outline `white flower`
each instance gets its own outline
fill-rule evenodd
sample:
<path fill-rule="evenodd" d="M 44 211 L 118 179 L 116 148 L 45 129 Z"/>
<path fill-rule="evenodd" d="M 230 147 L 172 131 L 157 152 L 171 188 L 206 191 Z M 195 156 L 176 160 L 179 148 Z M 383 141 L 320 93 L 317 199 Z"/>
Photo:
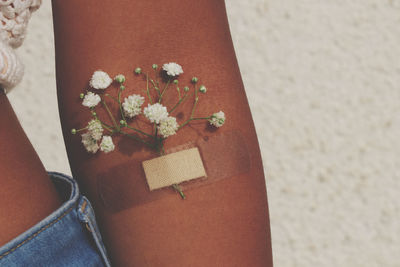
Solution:
<path fill-rule="evenodd" d="M 113 151 L 115 147 L 112 140 L 111 136 L 103 136 L 100 146 L 100 150 L 106 153 Z"/>
<path fill-rule="evenodd" d="M 92 119 L 92 120 L 88 122 L 88 126 L 87 127 L 88 131 L 91 135 L 94 140 L 100 140 L 102 136 L 103 132 L 103 128 L 100 121 L 96 119 Z"/>
<path fill-rule="evenodd" d="M 162 68 L 163 68 L 164 72 L 165 70 L 169 76 L 176 76 L 183 73 L 183 69 L 182 68 L 179 64 L 172 62 L 168 63 L 165 63 Z"/>
<path fill-rule="evenodd" d="M 143 111 L 144 115 L 153 123 L 155 123 L 159 124 L 160 122 L 161 121 L 167 118 L 169 114 L 168 115 L 167 109 L 166 107 L 158 103 L 156 103 L 152 105 L 148 104 L 148 107 L 145 107 Z"/>
<path fill-rule="evenodd" d="M 90 92 L 88 92 L 84 97 L 82 104 L 84 106 L 91 108 L 91 107 L 95 107 L 101 100 L 100 96 L 94 93 Z"/>
<path fill-rule="evenodd" d="M 82 143 L 87 151 L 94 154 L 95 153 L 98 151 L 99 147 L 96 140 L 94 139 L 93 138 L 89 132 L 88 132 L 81 135 L 82 139 Z"/>
<path fill-rule="evenodd" d="M 158 127 L 159 133 L 165 138 L 175 134 L 178 129 L 178 124 L 175 117 L 169 117 L 161 121 Z"/>
<path fill-rule="evenodd" d="M 221 127 L 225 122 L 225 116 L 224 112 L 220 111 L 218 113 L 214 113 L 209 120 L 210 124 L 216 127 Z"/>
<path fill-rule="evenodd" d="M 93 73 L 93 74 L 90 81 L 90 86 L 96 89 L 105 89 L 112 83 L 112 79 L 110 77 L 106 72 L 99 70 L 98 70 Z"/>
<path fill-rule="evenodd" d="M 131 118 L 141 113 L 141 106 L 144 102 L 144 97 L 141 96 L 136 94 L 134 94 L 127 97 L 122 104 L 123 110 L 124 110 L 124 114 L 129 118 Z"/>

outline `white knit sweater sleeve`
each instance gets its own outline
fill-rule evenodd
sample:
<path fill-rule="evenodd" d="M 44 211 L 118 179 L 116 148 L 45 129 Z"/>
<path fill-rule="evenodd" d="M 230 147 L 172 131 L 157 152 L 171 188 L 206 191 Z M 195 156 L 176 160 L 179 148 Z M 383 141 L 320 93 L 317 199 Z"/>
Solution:
<path fill-rule="evenodd" d="M 0 87 L 2 87 L 8 91 L 12 88 L 22 79 L 23 73 L 23 65 L 13 50 L 20 46 L 25 38 L 26 30 L 31 14 L 41 6 L 41 0 L 0 0 Z"/>

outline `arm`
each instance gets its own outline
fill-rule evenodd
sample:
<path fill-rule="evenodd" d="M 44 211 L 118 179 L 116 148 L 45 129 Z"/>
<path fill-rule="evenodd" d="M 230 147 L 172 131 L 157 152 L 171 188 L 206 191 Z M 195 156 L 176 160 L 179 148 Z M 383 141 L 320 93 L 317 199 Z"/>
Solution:
<path fill-rule="evenodd" d="M 233 48 L 223 0 L 186 1 L 172 0 L 161 2 L 153 0 L 121 1 L 108 1 L 89 0 L 84 5 L 78 0 L 63 1 L 53 0 L 53 12 L 56 49 L 56 65 L 58 96 L 62 126 L 72 171 L 94 204 L 112 261 L 118 266 L 173 266 L 177 264 L 185 266 L 272 266 L 272 260 L 265 183 L 257 138 Z M 90 155 L 84 151 L 78 138 L 70 134 L 70 130 L 78 125 L 84 127 L 91 116 L 82 111 L 81 101 L 76 97 L 84 90 L 93 71 L 100 68 L 111 74 L 124 73 L 128 78 L 124 94 L 128 95 L 135 92 L 132 70 L 138 66 L 150 66 L 154 63 L 162 64 L 171 61 L 179 62 L 186 69 L 181 79 L 191 80 L 191 73 L 202 78 L 210 89 L 207 98 L 211 102 L 203 102 L 198 111 L 221 109 L 225 111 L 230 121 L 220 132 L 235 130 L 240 131 L 247 144 L 252 168 L 248 172 L 186 191 L 191 198 L 183 201 L 175 195 L 167 195 L 157 200 L 127 207 L 118 212 L 108 209 L 101 198 L 98 187 L 99 179 L 108 174 L 114 185 L 122 183 L 121 187 L 126 187 L 139 177 L 141 161 L 149 157 L 149 152 L 137 143 L 115 138 L 115 143 L 123 142 L 123 148 L 108 154 Z M 198 138 L 207 133 L 203 125 L 194 125 L 179 132 L 179 137 L 170 139 L 166 145 L 167 149 Z M 107 201 L 116 202 L 121 201 L 116 198 Z M 128 176 L 132 180 L 123 180 Z M 112 206 L 117 203 L 107 203 Z"/>
<path fill-rule="evenodd" d="M 60 203 L 56 191 L 47 174 L 40 160 L 26 136 L 20 125 L 16 116 L 4 92 L 0 88 L 0 142 L 1 146 L 0 153 L 0 194 L 1 198 L 0 205 L 0 229 L 2 229 L 0 236 L 0 246 L 4 244 L 34 225 L 59 207 Z"/>

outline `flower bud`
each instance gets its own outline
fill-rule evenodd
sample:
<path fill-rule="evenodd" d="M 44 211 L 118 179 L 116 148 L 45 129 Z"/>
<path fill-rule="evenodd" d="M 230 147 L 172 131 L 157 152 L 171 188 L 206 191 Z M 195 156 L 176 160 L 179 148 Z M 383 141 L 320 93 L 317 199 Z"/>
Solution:
<path fill-rule="evenodd" d="M 127 124 L 125 120 L 120 120 L 120 124 L 124 126 Z"/>
<path fill-rule="evenodd" d="M 205 86 L 203 85 L 201 85 L 199 89 L 200 92 L 202 93 L 206 93 L 207 90 Z"/>
<path fill-rule="evenodd" d="M 189 91 L 189 87 L 187 86 L 185 86 L 184 89 L 185 92 L 188 92 Z"/>
<path fill-rule="evenodd" d="M 178 84 L 178 80 L 176 78 L 173 82 L 174 84 Z"/>
<path fill-rule="evenodd" d="M 85 94 L 83 93 L 81 93 L 79 97 L 82 99 L 84 98 Z"/>
<path fill-rule="evenodd" d="M 197 83 L 198 82 L 198 78 L 197 77 L 193 77 L 191 81 L 194 83 Z"/>
<path fill-rule="evenodd" d="M 140 67 L 138 67 L 133 71 L 137 74 L 140 74 L 142 71 Z"/>
<path fill-rule="evenodd" d="M 125 76 L 121 74 L 119 74 L 113 79 L 119 83 L 121 83 L 125 82 Z"/>
<path fill-rule="evenodd" d="M 92 114 L 94 116 L 98 115 L 97 114 L 97 113 L 93 111 Z"/>
<path fill-rule="evenodd" d="M 77 134 L 75 133 L 77 132 L 75 128 L 71 129 L 71 133 L 73 134 Z"/>
<path fill-rule="evenodd" d="M 155 71 L 158 67 L 158 65 L 157 64 L 153 64 L 152 67 Z"/>
<path fill-rule="evenodd" d="M 122 91 L 125 90 L 125 86 L 123 85 L 121 85 L 120 88 Z"/>

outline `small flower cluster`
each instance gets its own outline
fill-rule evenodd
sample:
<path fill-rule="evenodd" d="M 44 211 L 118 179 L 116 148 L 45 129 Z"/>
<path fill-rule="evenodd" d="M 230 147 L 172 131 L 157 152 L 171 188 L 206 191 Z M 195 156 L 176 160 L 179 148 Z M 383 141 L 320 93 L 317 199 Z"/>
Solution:
<path fill-rule="evenodd" d="M 121 101 L 121 92 L 126 88 L 123 84 L 126 79 L 124 75 L 120 74 L 115 76 L 114 81 L 120 84 L 117 101 L 120 107 L 121 114 L 120 126 L 116 123 L 111 126 L 100 120 L 94 110 L 101 101 L 108 111 L 107 105 L 101 93 L 110 86 L 113 80 L 107 73 L 101 70 L 94 71 L 89 83 L 91 87 L 100 93 L 96 93 L 89 91 L 85 94 L 81 94 L 82 105 L 91 109 L 94 119 L 90 120 L 85 128 L 77 130 L 72 128 L 72 133 L 83 130 L 88 130 L 80 136 L 82 136 L 82 143 L 88 152 L 92 153 L 96 153 L 99 149 L 107 154 L 115 149 L 111 136 L 117 133 L 129 134 L 121 131 L 123 127 L 127 127 L 145 135 L 150 137 L 150 134 L 143 133 L 138 129 L 128 126 L 127 119 L 132 119 L 142 113 L 150 122 L 156 126 L 155 138 L 162 138 L 158 141 L 162 141 L 168 137 L 175 135 L 178 130 L 193 120 L 204 119 L 209 121 L 210 125 L 219 128 L 225 123 L 225 114 L 221 111 L 215 113 L 208 117 L 194 117 L 194 113 L 198 99 L 198 92 L 205 94 L 208 90 L 204 85 L 200 85 L 198 89 L 195 87 L 194 91 L 195 99 L 193 109 L 190 117 L 179 126 L 176 117 L 170 116 L 177 106 L 187 98 L 190 90 L 189 86 L 184 86 L 182 94 L 179 88 L 177 76 L 183 73 L 182 66 L 174 62 L 163 64 L 162 69 L 169 78 L 166 86 L 162 92 L 157 81 L 150 78 L 146 75 L 147 82 L 150 81 L 158 95 L 159 102 L 152 102 L 149 90 L 147 86 L 148 104 L 142 111 L 142 106 L 145 102 L 145 98 L 139 94 L 133 94 L 126 97 Z M 177 104 L 169 110 L 161 102 L 164 93 L 172 79 L 178 91 L 179 97 Z M 142 73 L 142 68 L 136 68 L 133 72 L 138 75 Z M 199 79 L 196 76 L 191 79 L 192 84 L 196 85 Z M 102 136 L 105 128 L 111 134 Z M 158 69 L 158 64 L 153 64 L 152 67 L 155 71 Z M 113 118 L 113 122 L 118 121 Z"/>
<path fill-rule="evenodd" d="M 225 114 L 221 111 L 214 113 L 210 116 L 196 117 L 195 112 L 199 99 L 199 93 L 204 94 L 208 91 L 205 85 L 196 86 L 199 80 L 196 76 L 189 81 L 195 89 L 191 89 L 187 84 L 182 91 L 179 86 L 178 76 L 184 73 L 182 66 L 174 62 L 163 64 L 161 71 L 167 79 L 167 81 L 159 81 L 157 73 L 158 68 L 158 64 L 153 64 L 154 75 L 153 79 L 148 73 L 143 73 L 140 67 L 135 68 L 133 72 L 137 75 L 144 75 L 146 80 L 147 107 L 142 108 L 146 101 L 145 97 L 139 94 L 132 94 L 121 99 L 122 92 L 125 90 L 125 84 L 126 79 L 123 74 L 118 74 L 113 79 L 105 72 L 101 70 L 96 70 L 93 74 L 89 82 L 91 89 L 85 93 L 81 93 L 82 105 L 89 109 L 93 117 L 83 129 L 71 129 L 72 134 L 83 131 L 85 132 L 81 134 L 82 140 L 82 144 L 89 153 L 95 153 L 99 150 L 106 153 L 113 151 L 115 148 L 113 141 L 113 136 L 119 134 L 127 136 L 139 141 L 162 154 L 164 153 L 163 142 L 165 139 L 176 134 L 181 128 L 195 120 L 207 120 L 211 126 L 218 128 L 222 126 L 225 122 Z M 193 106 L 190 115 L 185 121 L 178 123 L 177 118 L 171 115 L 179 106 L 193 95 Z M 154 125 L 152 133 L 145 132 L 138 128 L 133 127 L 129 122 L 141 114 L 147 119 L 148 123 Z M 175 86 L 178 98 L 176 104 L 169 108 L 163 104 L 163 98 L 166 91 L 170 86 Z M 96 109 L 101 102 L 113 123 L 102 121 L 97 114 Z M 106 96 L 117 103 L 119 108 L 119 114 L 116 116 L 112 113 L 106 101 Z M 115 80 L 119 87 L 115 97 L 105 92 Z M 182 197 L 184 196 L 178 185 L 173 186 L 180 193 Z M 160 85 L 164 82 L 163 86 Z"/>
<path fill-rule="evenodd" d="M 103 135 L 104 130 L 100 121 L 96 119 L 91 119 L 93 120 L 89 121 L 87 127 L 84 129 L 87 129 L 87 132 L 81 135 L 82 139 L 82 143 L 88 152 L 92 153 L 96 153 L 99 149 L 104 152 L 107 153 L 113 151 L 115 147 L 110 136 Z M 98 143 L 101 139 L 100 146 Z M 77 131 L 73 129 L 73 131 L 75 131 L 76 132 Z"/>

